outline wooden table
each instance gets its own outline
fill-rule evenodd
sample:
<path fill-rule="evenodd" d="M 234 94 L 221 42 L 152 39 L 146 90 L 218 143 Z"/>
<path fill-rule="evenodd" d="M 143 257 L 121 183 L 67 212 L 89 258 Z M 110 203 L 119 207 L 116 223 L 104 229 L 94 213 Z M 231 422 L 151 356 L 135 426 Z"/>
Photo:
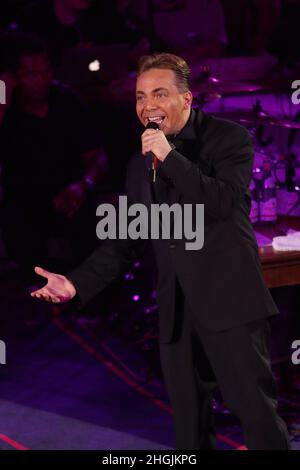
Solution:
<path fill-rule="evenodd" d="M 268 245 L 259 245 L 259 252 L 262 264 L 265 280 L 269 288 L 291 285 L 300 284 L 300 251 L 291 251 L 287 252 L 274 250 L 272 246 Z M 285 234 L 289 228 L 300 231 L 300 217 L 293 217 L 281 216 L 278 220 L 277 224 L 273 226 L 267 226 L 261 225 L 255 226 L 255 230 L 271 239 L 276 236 L 285 235 Z"/>

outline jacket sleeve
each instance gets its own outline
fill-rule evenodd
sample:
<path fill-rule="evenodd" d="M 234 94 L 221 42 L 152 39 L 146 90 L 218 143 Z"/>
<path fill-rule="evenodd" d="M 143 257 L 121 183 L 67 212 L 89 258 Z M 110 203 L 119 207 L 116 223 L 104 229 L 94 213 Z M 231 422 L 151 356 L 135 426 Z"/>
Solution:
<path fill-rule="evenodd" d="M 251 139 L 247 130 L 241 126 L 233 125 L 221 132 L 217 132 L 211 137 L 214 141 L 212 156 L 210 154 L 212 170 L 210 176 L 205 175 L 196 163 L 192 162 L 176 150 L 171 150 L 163 163 L 163 167 L 177 189 L 185 199 L 192 203 L 204 204 L 206 212 L 213 218 L 218 219 L 224 219 L 230 216 L 233 210 L 240 202 L 246 193 L 251 178 L 253 159 L 253 148 Z"/>
<path fill-rule="evenodd" d="M 144 240 L 132 240 L 128 238 L 124 240 L 114 239 L 115 240 L 106 239 L 90 256 L 71 272 L 67 273 L 66 277 L 74 284 L 77 294 L 77 300 L 79 300 L 80 308 L 84 305 L 113 281 L 117 279 L 125 270 L 129 268 L 132 262 L 137 257 L 137 252 L 143 244 Z M 129 165 L 126 181 L 126 186 L 128 197 L 128 205 L 134 199 L 132 180 L 132 165 Z"/>

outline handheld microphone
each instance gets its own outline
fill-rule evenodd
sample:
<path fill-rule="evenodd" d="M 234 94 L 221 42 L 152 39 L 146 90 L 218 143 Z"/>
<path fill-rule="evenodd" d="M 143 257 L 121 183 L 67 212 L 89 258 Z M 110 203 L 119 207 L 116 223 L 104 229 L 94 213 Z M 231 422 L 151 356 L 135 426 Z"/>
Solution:
<path fill-rule="evenodd" d="M 147 152 L 146 156 L 150 156 L 152 157 L 152 161 L 153 179 L 153 183 L 155 182 L 156 178 L 156 177 L 157 157 L 155 156 L 153 152 L 149 151 L 151 152 Z M 159 129 L 159 125 L 156 122 L 152 121 L 153 122 L 148 122 L 146 129 L 153 129 L 157 130 Z"/>

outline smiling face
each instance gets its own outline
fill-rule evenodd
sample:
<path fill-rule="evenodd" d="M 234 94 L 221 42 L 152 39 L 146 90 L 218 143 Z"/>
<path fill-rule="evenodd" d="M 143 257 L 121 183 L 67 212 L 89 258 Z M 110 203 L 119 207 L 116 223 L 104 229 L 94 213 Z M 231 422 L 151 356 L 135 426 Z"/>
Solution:
<path fill-rule="evenodd" d="M 141 122 L 145 126 L 152 121 L 156 122 L 165 135 L 177 134 L 185 125 L 189 117 L 192 100 L 192 95 L 190 91 L 182 92 L 178 88 L 174 71 L 169 69 L 164 69 L 152 68 L 140 74 L 137 79 L 136 90 L 136 112 Z"/>

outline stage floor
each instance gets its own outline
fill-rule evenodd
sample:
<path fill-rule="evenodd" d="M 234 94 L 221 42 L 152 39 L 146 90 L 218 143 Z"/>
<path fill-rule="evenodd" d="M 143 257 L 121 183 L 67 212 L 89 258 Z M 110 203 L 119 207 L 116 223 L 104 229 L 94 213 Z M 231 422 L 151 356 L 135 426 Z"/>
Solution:
<path fill-rule="evenodd" d="M 171 408 L 161 379 L 157 376 L 149 376 L 146 360 L 134 346 L 117 335 L 105 331 L 97 332 L 90 326 L 82 325 L 71 315 L 53 315 L 46 305 L 27 297 L 16 280 L 7 280 L 0 283 L 1 339 L 6 342 L 7 364 L 0 366 L 0 450 L 11 449 L 99 449 L 173 449 L 174 443 Z M 300 387 L 280 394 L 280 413 L 288 421 L 293 449 L 300 449 Z M 219 406 L 216 412 L 219 449 L 243 449 L 243 442 L 240 428 L 235 418 Z M 38 326 L 29 328 L 24 321 L 24 312 L 32 308 L 33 302 L 41 322 Z"/>

